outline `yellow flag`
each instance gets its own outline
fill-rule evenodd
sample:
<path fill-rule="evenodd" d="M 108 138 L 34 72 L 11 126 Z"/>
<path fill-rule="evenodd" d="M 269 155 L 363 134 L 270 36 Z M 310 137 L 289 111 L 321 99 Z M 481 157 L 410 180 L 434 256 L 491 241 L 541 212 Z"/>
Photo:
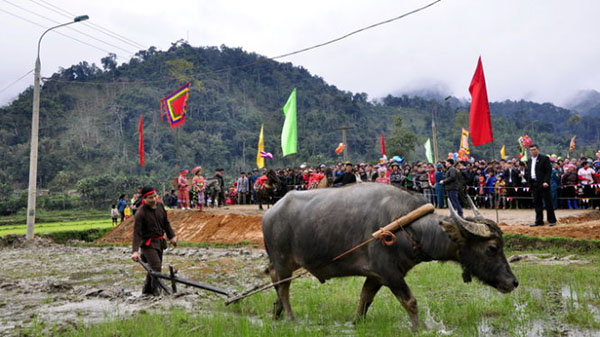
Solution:
<path fill-rule="evenodd" d="M 261 169 L 265 166 L 264 164 L 264 160 L 265 160 L 261 155 L 261 151 L 265 152 L 264 151 L 264 124 L 262 124 L 261 127 L 258 144 L 257 158 L 256 159 L 257 168 Z"/>
<path fill-rule="evenodd" d="M 460 144 L 459 149 L 463 151 L 466 155 L 470 154 L 468 139 L 469 135 L 469 131 L 468 131 L 463 128 L 461 134 Z"/>
<path fill-rule="evenodd" d="M 506 160 L 506 158 L 505 145 L 503 145 L 500 151 L 500 155 L 502 160 Z"/>

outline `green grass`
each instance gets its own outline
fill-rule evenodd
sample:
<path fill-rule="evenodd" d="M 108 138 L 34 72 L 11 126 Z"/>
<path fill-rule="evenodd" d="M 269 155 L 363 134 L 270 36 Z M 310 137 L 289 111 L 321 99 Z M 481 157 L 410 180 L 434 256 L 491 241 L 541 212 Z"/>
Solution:
<path fill-rule="evenodd" d="M 89 209 L 81 210 L 76 209 L 66 210 L 56 210 L 50 211 L 39 209 L 36 212 L 36 222 L 44 223 L 57 222 L 64 222 L 81 220 L 100 219 L 110 219 L 110 213 L 109 211 Z M 26 217 L 25 210 L 24 210 L 14 215 L 0 217 L 0 228 L 9 225 L 17 225 L 26 223 Z"/>
<path fill-rule="evenodd" d="M 573 333 L 600 330 L 598 311 L 600 305 L 600 253 L 596 252 L 579 257 L 591 260 L 589 265 L 549 266 L 519 262 L 511 265 L 522 285 L 511 294 L 503 294 L 476 281 L 466 284 L 462 282 L 460 268 L 454 263 L 424 263 L 413 269 L 406 279 L 419 304 L 420 328 L 419 336 L 437 336 L 441 325 L 454 336 L 478 336 L 481 325 L 485 325 L 487 335 L 523 336 L 535 324 L 547 322 L 566 327 Z M 32 328 L 31 335 L 44 334 L 70 336 L 188 336 L 192 335 L 213 336 L 330 336 L 350 335 L 373 336 L 410 335 L 408 316 L 402 306 L 385 286 L 378 294 L 365 320 L 355 325 L 351 324 L 364 278 L 353 277 L 329 280 L 324 285 L 311 278 L 302 278 L 291 283 L 291 299 L 296 318 L 296 322 L 274 321 L 271 314 L 272 305 L 276 297 L 273 289 L 263 292 L 226 307 L 221 301 L 197 306 L 190 310 L 175 308 L 162 313 L 142 312 L 127 318 L 95 324 L 80 324 L 61 329 L 38 321 Z M 541 334 L 552 334 L 548 329 Z M 429 328 L 424 327 L 425 322 L 429 322 Z"/>
<path fill-rule="evenodd" d="M 571 254 L 576 253 L 581 254 L 592 253 L 600 251 L 600 240 L 586 239 L 576 239 L 565 237 L 539 237 L 517 234 L 504 234 L 503 237 L 507 248 L 515 250 L 522 250 L 527 249 L 544 250 L 562 254 L 569 253 Z"/>
<path fill-rule="evenodd" d="M 103 219 L 84 220 L 72 221 L 60 221 L 48 223 L 35 223 L 35 235 L 40 234 L 67 231 L 81 231 L 93 229 L 97 229 L 112 228 L 113 226 L 110 218 Z M 0 236 L 11 234 L 15 234 L 19 235 L 26 234 L 26 225 L 8 225 L 0 227 Z"/>
<path fill-rule="evenodd" d="M 560 256 L 578 253 L 580 258 L 591 260 L 589 265 L 549 266 L 519 262 L 511 265 L 521 284 L 519 288 L 510 294 L 503 294 L 476 281 L 466 284 L 462 282 L 460 267 L 453 263 L 421 263 L 409 273 L 406 279 L 419 304 L 420 324 L 419 336 L 436 336 L 441 327 L 457 336 L 478 336 L 482 323 L 489 335 L 524 335 L 533 325 L 551 321 L 575 331 L 600 331 L 600 253 L 598 240 L 577 240 L 565 238 L 540 238 L 517 235 L 505 235 L 507 255 L 530 253 L 549 253 Z M 132 317 L 94 324 L 79 323 L 65 328 L 39 321 L 24 331 L 26 335 L 102 336 L 187 336 L 191 335 L 214 336 L 332 336 L 347 335 L 372 336 L 410 335 L 408 314 L 385 286 L 378 294 L 365 320 L 356 325 L 350 323 L 354 318 L 359 295 L 364 279 L 353 277 L 330 280 L 324 285 L 311 278 L 302 278 L 291 283 L 291 299 L 297 322 L 273 320 L 271 315 L 272 305 L 276 297 L 272 289 L 247 298 L 234 305 L 226 306 L 221 302 L 200 305 L 190 311 L 174 308 L 166 312 L 140 312 Z M 103 234 L 112 227 L 111 220 L 103 217 L 102 219 L 52 222 L 36 224 L 36 234 L 46 233 L 57 241 L 79 235 L 91 236 Z M 181 243 L 182 247 L 211 247 L 230 248 L 244 245 L 196 243 Z M 0 235 L 25 233 L 25 226 L 0 226 Z M 432 321 L 437 322 L 437 327 L 430 326 Z M 429 328 L 425 328 L 425 322 L 429 322 Z M 544 334 L 555 333 L 544 330 Z"/>

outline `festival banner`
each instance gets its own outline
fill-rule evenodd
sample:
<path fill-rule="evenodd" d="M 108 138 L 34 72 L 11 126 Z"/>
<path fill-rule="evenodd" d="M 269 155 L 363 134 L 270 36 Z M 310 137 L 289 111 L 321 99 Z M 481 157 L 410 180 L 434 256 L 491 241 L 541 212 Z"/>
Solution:
<path fill-rule="evenodd" d="M 282 129 L 281 140 L 282 151 L 284 156 L 292 154 L 297 153 L 297 117 L 296 94 L 296 88 L 294 88 L 288 99 L 288 100 L 283 108 L 283 112 L 285 116 L 284 124 Z"/>
<path fill-rule="evenodd" d="M 533 143 L 533 142 L 529 136 L 525 135 L 521 136 L 518 140 L 520 151 L 519 157 L 521 161 L 526 162 L 528 159 L 527 152 L 529 151 L 527 150 Z"/>
<path fill-rule="evenodd" d="M 425 149 L 425 154 L 427 159 L 429 163 L 434 163 L 432 149 L 430 138 L 428 138 L 424 145 Z"/>
<path fill-rule="evenodd" d="M 139 136 L 139 145 L 138 149 L 139 151 L 140 165 L 143 167 L 145 165 L 144 154 L 144 147 L 143 128 L 143 115 L 141 115 L 140 118 L 138 126 Z"/>
<path fill-rule="evenodd" d="M 468 161 L 468 157 L 470 153 L 468 138 L 469 136 L 469 132 L 463 128 L 461 134 L 460 144 L 459 149 L 458 156 L 461 161 Z"/>
<path fill-rule="evenodd" d="M 262 124 L 261 127 L 258 144 L 257 158 L 256 159 L 257 168 L 261 169 L 265 166 L 265 162 L 264 157 L 261 156 L 261 152 L 264 152 L 264 124 Z"/>
<path fill-rule="evenodd" d="M 500 156 L 502 160 L 506 160 L 506 156 L 505 145 L 503 145 L 500 151 Z"/>
<path fill-rule="evenodd" d="M 469 87 L 469 91 L 472 97 L 470 109 L 470 120 L 469 122 L 471 137 L 474 146 L 482 145 L 493 141 L 493 137 L 490 113 L 485 80 L 481 57 L 479 57 L 477 67 Z"/>
<path fill-rule="evenodd" d="M 576 150 L 576 136 L 573 136 L 571 139 L 569 147 L 569 152 L 572 152 Z"/>
<path fill-rule="evenodd" d="M 185 117 L 187 106 L 187 101 L 189 97 L 191 82 L 188 82 L 177 90 L 161 100 L 161 121 L 164 112 L 167 115 L 171 128 L 175 128 L 184 124 L 185 122 Z"/>
<path fill-rule="evenodd" d="M 382 132 L 380 138 L 381 151 L 381 155 L 384 156 L 386 155 L 385 142 L 384 134 Z"/>

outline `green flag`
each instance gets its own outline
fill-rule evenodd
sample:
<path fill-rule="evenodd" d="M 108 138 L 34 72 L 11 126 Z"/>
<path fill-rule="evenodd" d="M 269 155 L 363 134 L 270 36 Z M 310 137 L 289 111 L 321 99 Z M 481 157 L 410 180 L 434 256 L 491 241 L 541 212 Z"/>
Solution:
<path fill-rule="evenodd" d="M 281 140 L 282 151 L 284 156 L 291 154 L 297 153 L 297 120 L 296 97 L 296 89 L 294 88 L 287 102 L 283 108 L 283 112 L 285 116 L 285 119 L 282 131 Z"/>
<path fill-rule="evenodd" d="M 431 143 L 429 138 L 428 138 L 424 145 L 425 149 L 425 154 L 427 159 L 429 163 L 433 163 L 433 159 Z"/>

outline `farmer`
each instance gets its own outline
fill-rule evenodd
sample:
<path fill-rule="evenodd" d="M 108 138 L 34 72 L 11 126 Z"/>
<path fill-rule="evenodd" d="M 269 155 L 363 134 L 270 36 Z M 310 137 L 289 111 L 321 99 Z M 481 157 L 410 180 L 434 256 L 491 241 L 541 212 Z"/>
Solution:
<path fill-rule="evenodd" d="M 132 248 L 132 260 L 136 262 L 140 260 L 140 255 L 137 250 L 141 248 L 141 259 L 149 265 L 155 272 L 160 272 L 162 263 L 163 250 L 166 249 L 167 245 L 164 235 L 166 235 L 173 246 L 177 246 L 177 238 L 167 218 L 167 213 L 162 204 L 157 202 L 156 197 L 156 192 L 153 187 L 146 186 L 141 191 L 143 201 L 135 215 L 135 219 Z M 160 292 L 157 282 L 148 274 L 141 294 L 145 294 L 158 296 Z"/>

